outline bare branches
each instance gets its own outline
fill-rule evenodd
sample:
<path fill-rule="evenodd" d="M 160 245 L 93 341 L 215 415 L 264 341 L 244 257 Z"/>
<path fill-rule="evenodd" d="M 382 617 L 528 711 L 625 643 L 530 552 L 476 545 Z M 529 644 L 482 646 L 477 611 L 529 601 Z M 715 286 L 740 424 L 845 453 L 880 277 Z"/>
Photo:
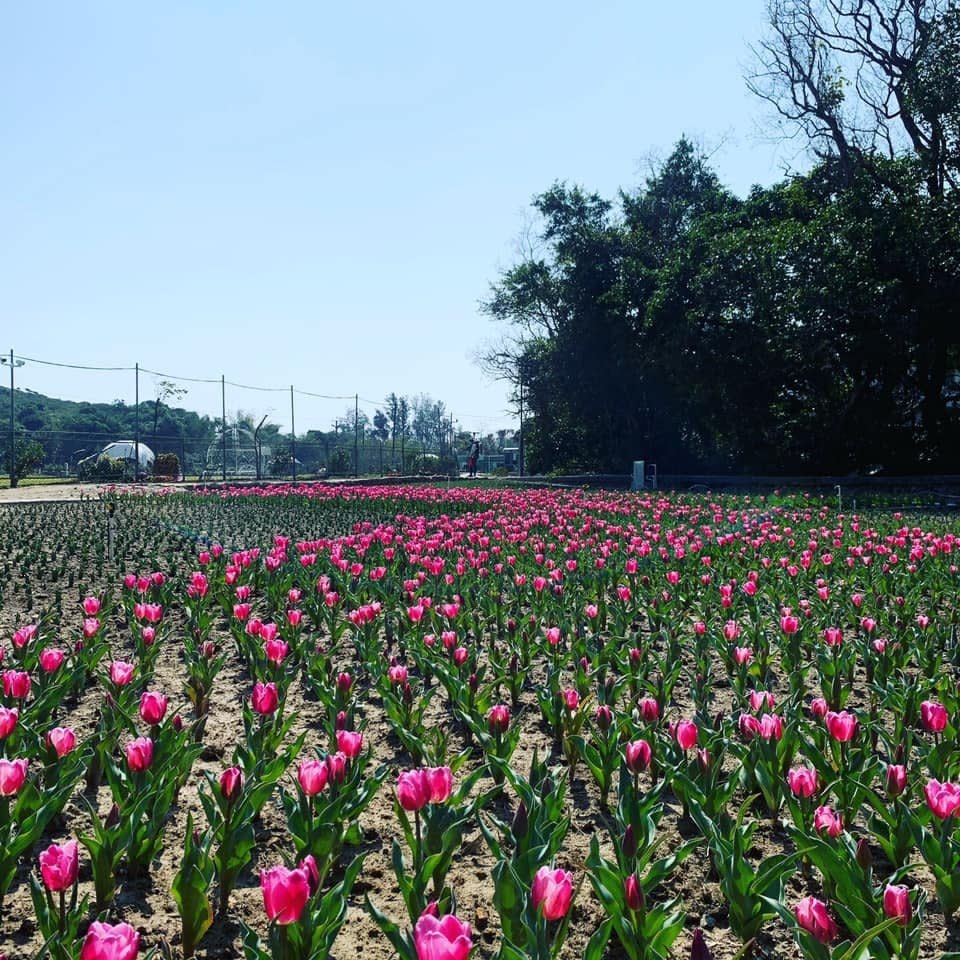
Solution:
<path fill-rule="evenodd" d="M 951 174 L 944 170 L 944 124 L 930 104 L 943 98 L 917 96 L 923 68 L 945 17 L 955 15 L 955 0 L 768 0 L 768 35 L 753 48 L 757 67 L 747 78 L 748 88 L 771 104 L 790 126 L 807 138 L 815 155 L 822 159 L 834 155 L 846 172 L 869 165 L 875 152 L 892 158 L 906 151 L 915 155 L 924 167 L 929 190 L 936 191 Z"/>

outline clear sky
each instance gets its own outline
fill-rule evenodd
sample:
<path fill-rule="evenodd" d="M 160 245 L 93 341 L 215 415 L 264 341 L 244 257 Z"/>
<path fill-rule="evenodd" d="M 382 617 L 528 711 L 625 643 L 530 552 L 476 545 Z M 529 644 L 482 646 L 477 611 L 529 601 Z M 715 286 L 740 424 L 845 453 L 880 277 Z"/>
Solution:
<path fill-rule="evenodd" d="M 763 0 L 689 0 L 685 3 L 611 2 L 362 3 L 32 2 L 0 5 L 0 349 L 40 359 L 107 366 L 143 365 L 170 374 L 341 395 L 381 400 L 388 393 L 427 393 L 445 402 L 463 429 L 484 431 L 511 423 L 504 385 L 486 381 L 471 357 L 497 330 L 477 309 L 490 284 L 513 261 L 532 197 L 558 179 L 607 194 L 641 185 L 654 156 L 664 157 L 683 133 L 718 151 L 713 160 L 723 181 L 742 195 L 754 183 L 772 183 L 795 156 L 760 137 L 765 108 L 744 87 L 748 45 L 763 33 Z M 18 371 L 18 385 L 72 399 L 133 401 L 133 374 L 76 372 L 29 364 Z M 289 397 L 230 388 L 226 404 L 289 425 Z M 297 430 L 328 427 L 348 404 L 297 397 Z M 220 387 L 189 384 L 184 406 L 217 413 Z M 154 397 L 156 377 L 142 376 L 141 399 Z"/>

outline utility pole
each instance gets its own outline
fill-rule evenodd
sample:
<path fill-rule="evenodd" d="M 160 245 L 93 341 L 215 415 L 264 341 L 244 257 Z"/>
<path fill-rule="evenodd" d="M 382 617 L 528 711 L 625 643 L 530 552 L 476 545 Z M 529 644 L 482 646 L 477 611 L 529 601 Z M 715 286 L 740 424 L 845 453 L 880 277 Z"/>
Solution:
<path fill-rule="evenodd" d="M 135 437 L 134 478 L 135 482 L 139 477 L 140 459 L 140 415 L 139 392 L 139 365 L 137 361 L 135 364 Z"/>
<path fill-rule="evenodd" d="M 354 458 L 354 476 L 357 477 L 359 472 L 359 450 L 358 446 L 359 440 L 358 398 L 358 394 L 355 394 L 355 415 Z"/>
<path fill-rule="evenodd" d="M 221 425 L 222 433 L 222 480 L 226 483 L 226 451 L 227 447 L 226 426 L 225 384 L 225 374 L 221 376 L 222 399 L 222 421 Z"/>
<path fill-rule="evenodd" d="M 292 462 L 292 477 L 294 482 L 296 482 L 296 441 L 294 411 L 294 388 L 291 384 L 290 389 L 291 415 L 291 440 Z"/>
<path fill-rule="evenodd" d="M 519 381 L 519 418 L 520 422 L 519 433 L 519 444 L 518 457 L 519 461 L 518 468 L 518 476 L 524 477 L 524 446 L 523 423 L 523 386 L 522 367 L 518 367 Z"/>
<path fill-rule="evenodd" d="M 10 365 L 10 401 L 9 424 L 9 473 L 11 490 L 17 486 L 18 480 L 16 473 L 15 442 L 15 407 L 14 392 L 15 386 L 14 367 L 25 365 L 23 360 L 15 360 L 12 348 L 8 358 L 0 358 L 0 362 Z"/>

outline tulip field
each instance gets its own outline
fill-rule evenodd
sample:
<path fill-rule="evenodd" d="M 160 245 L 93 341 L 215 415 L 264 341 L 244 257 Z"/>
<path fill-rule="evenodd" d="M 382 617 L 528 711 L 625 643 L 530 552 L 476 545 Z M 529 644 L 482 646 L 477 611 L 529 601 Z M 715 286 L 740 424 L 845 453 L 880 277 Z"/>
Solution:
<path fill-rule="evenodd" d="M 131 960 L 135 957 L 412 960 L 733 957 L 875 960 L 960 957 L 960 519 L 929 514 L 838 513 L 833 499 L 422 486 L 286 486 L 144 493 L 106 489 L 100 500 L 0 507 L 0 957 L 62 960 Z"/>

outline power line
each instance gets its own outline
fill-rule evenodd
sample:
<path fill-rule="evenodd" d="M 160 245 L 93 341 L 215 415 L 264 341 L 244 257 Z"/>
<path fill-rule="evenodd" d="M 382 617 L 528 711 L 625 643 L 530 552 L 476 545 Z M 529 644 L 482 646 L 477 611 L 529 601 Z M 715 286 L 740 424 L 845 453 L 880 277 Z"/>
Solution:
<path fill-rule="evenodd" d="M 280 392 L 287 393 L 290 388 L 275 388 L 247 385 L 238 383 L 227 380 L 222 381 L 227 385 L 242 389 L 264 392 Z"/>
<path fill-rule="evenodd" d="M 19 355 L 15 355 L 15 359 L 23 360 L 32 363 L 48 366 L 63 368 L 98 371 L 116 371 L 133 372 L 135 368 L 130 367 L 94 366 L 56 362 L 43 360 Z"/>
<path fill-rule="evenodd" d="M 218 379 L 213 379 L 195 378 L 173 375 L 156 371 L 140 366 L 139 371 L 145 373 L 155 376 L 159 376 L 173 380 L 196 383 L 213 384 L 219 384 L 222 382 Z M 135 368 L 123 368 L 132 370 Z"/>

